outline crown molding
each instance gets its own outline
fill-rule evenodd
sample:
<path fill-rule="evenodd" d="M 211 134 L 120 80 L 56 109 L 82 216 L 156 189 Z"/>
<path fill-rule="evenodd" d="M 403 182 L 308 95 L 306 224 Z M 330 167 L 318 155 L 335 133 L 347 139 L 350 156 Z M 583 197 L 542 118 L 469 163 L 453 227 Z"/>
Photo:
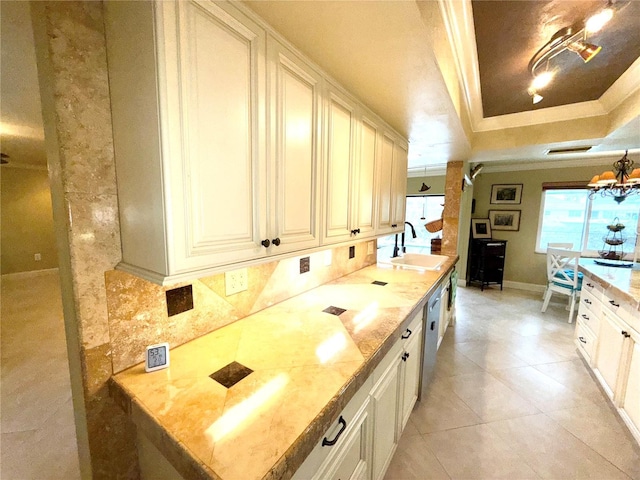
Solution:
<path fill-rule="evenodd" d="M 471 0 L 438 0 L 455 62 L 458 78 L 468 109 L 473 132 L 480 132 L 544 124 L 609 114 L 627 98 L 640 88 L 640 58 L 636 60 L 598 100 L 568 105 L 537 109 L 537 110 L 485 118 L 483 114 L 476 43 Z"/>

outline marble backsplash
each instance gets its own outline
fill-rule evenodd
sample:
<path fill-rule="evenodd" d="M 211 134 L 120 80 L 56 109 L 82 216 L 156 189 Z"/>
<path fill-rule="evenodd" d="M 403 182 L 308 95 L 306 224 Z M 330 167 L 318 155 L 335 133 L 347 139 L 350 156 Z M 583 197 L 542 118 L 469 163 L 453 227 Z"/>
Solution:
<path fill-rule="evenodd" d="M 224 273 L 170 286 L 160 286 L 120 270 L 110 270 L 105 273 L 111 353 L 114 374 L 143 361 L 145 346 L 166 341 L 173 348 L 282 301 L 375 263 L 377 259 L 375 239 L 355 244 L 355 258 L 349 259 L 349 245 L 307 255 L 310 259 L 310 271 L 300 275 L 300 256 L 247 267 L 248 289 L 226 297 L 225 292 L 225 277 Z M 192 284 L 193 308 L 173 316 L 167 314 L 166 291 Z M 373 242 L 373 254 L 367 254 L 369 242 Z M 327 255 L 331 254 L 331 264 L 326 266 Z"/>

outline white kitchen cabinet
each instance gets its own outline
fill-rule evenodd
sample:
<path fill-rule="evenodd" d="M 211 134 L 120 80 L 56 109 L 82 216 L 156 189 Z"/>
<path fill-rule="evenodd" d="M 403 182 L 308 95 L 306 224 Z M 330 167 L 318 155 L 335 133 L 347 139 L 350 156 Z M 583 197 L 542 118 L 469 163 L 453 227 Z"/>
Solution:
<path fill-rule="evenodd" d="M 596 374 L 601 381 L 602 385 L 609 397 L 615 400 L 621 361 L 622 357 L 623 344 L 625 338 L 623 333 L 624 329 L 614 314 L 604 310 L 600 323 L 598 338 L 596 358 L 594 364 Z"/>
<path fill-rule="evenodd" d="M 628 360 L 628 368 L 625 377 L 623 387 L 624 388 L 620 406 L 622 416 L 629 427 L 637 442 L 640 444 L 640 335 L 632 331 L 629 334 L 630 342 Z"/>
<path fill-rule="evenodd" d="M 265 78 L 265 30 L 230 4 L 205 1 L 164 2 L 127 2 L 111 1 L 105 7 L 107 45 L 123 258 L 120 268 L 160 283 L 179 279 L 211 266 L 257 258 L 267 254 L 261 242 L 267 238 L 267 188 L 265 134 Z"/>
<path fill-rule="evenodd" d="M 325 176 L 325 216 L 324 243 L 333 243 L 349 240 L 352 235 L 352 229 L 354 222 L 352 205 L 355 200 L 354 183 L 354 177 L 356 172 L 355 157 L 356 127 L 356 104 L 332 87 L 327 87 L 327 93 L 325 129 L 326 133 Z"/>
<path fill-rule="evenodd" d="M 401 411 L 399 435 L 405 427 L 408 421 L 419 394 L 422 341 L 422 333 L 423 311 L 421 310 L 415 317 L 405 332 L 401 335 L 403 350 L 401 358 L 403 360 L 401 384 Z"/>
<path fill-rule="evenodd" d="M 402 232 L 404 228 L 406 196 L 407 151 L 406 146 L 394 136 L 386 133 L 382 134 L 378 187 L 378 204 L 376 230 L 376 234 L 390 234 L 396 232 Z"/>
<path fill-rule="evenodd" d="M 383 477 L 399 442 L 399 420 L 401 413 L 401 371 L 402 363 L 401 356 L 396 353 L 384 372 L 374 386 L 371 395 L 373 418 L 373 443 L 372 476 L 373 480 L 378 480 Z"/>
<path fill-rule="evenodd" d="M 356 184 L 355 191 L 357 192 L 354 216 L 356 220 L 353 231 L 358 239 L 372 236 L 375 232 L 375 212 L 377 195 L 376 172 L 379 155 L 379 128 L 374 121 L 363 115 L 359 117 L 358 154 L 358 170 L 355 176 Z"/>
<path fill-rule="evenodd" d="M 321 125 L 320 118 L 322 77 L 294 52 L 270 36 L 267 45 L 269 62 L 268 67 L 271 90 L 269 97 L 269 135 L 271 148 L 269 154 L 271 203 L 276 206 L 271 212 L 267 238 L 272 240 L 268 252 L 281 253 L 319 246 L 320 183 L 319 172 Z"/>

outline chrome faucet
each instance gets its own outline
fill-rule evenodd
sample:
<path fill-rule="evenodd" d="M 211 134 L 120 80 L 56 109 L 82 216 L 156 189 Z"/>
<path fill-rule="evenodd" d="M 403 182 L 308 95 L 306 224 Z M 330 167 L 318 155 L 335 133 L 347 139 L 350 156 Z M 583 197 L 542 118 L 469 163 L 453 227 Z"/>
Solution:
<path fill-rule="evenodd" d="M 398 234 L 395 234 L 395 243 L 392 258 L 398 257 L 400 249 L 398 246 Z M 401 238 L 401 248 L 403 253 L 406 253 L 405 240 L 405 232 L 403 230 Z M 411 229 L 413 239 L 414 238 L 418 238 L 414 226 L 409 222 L 405 222 L 405 225 L 409 225 Z"/>

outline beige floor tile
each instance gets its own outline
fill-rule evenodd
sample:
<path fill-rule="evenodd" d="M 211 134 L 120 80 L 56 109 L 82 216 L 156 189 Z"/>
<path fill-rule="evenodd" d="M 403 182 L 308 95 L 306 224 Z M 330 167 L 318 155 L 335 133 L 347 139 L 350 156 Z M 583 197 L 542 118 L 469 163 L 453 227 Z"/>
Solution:
<path fill-rule="evenodd" d="M 484 373 L 455 376 L 448 379 L 452 389 L 469 408 L 485 422 L 498 420 L 539 413 L 538 409 L 530 402 L 517 393 L 506 386 L 490 373 Z"/>
<path fill-rule="evenodd" d="M 592 377 L 587 370 L 587 368 L 581 360 L 576 359 L 574 360 L 538 365 L 533 366 L 539 371 L 552 378 L 571 390 L 578 393 L 593 402 L 607 402 L 606 397 L 597 385 Z"/>
<path fill-rule="evenodd" d="M 611 410 L 608 404 L 598 404 L 591 406 L 587 406 L 551 412 L 547 414 L 579 439 L 621 470 L 634 479 L 640 479 L 640 448 L 634 444 L 630 434 L 626 428 Z"/>
<path fill-rule="evenodd" d="M 525 361 L 518 357 L 510 351 L 510 344 L 505 342 L 480 341 L 455 344 L 455 349 L 485 370 L 491 371 L 492 370 L 510 368 L 524 366 L 528 365 Z"/>
<path fill-rule="evenodd" d="M 400 440 L 397 452 L 394 456 L 384 477 L 384 480 L 419 480 L 430 479 L 437 480 L 450 478 L 442 466 L 437 459 L 429 449 L 422 436 L 408 436 L 405 431 Z"/>
<path fill-rule="evenodd" d="M 438 351 L 436 364 L 435 375 L 441 377 L 447 377 L 456 375 L 482 372 L 483 370 L 480 366 L 472 361 L 459 351 L 449 344 L 445 344 L 443 339 L 443 343 Z"/>
<path fill-rule="evenodd" d="M 426 396 L 418 403 L 411 416 L 410 421 L 420 433 L 428 433 L 457 428 L 464 426 L 474 425 L 482 422 L 481 418 L 468 407 L 455 393 L 446 381 L 439 379 L 432 382 Z"/>
<path fill-rule="evenodd" d="M 628 480 L 628 476 L 544 414 L 539 414 L 520 418 L 494 422 L 487 424 L 504 441 L 510 445 L 537 474 L 544 478 L 555 479 L 617 479 Z"/>
<path fill-rule="evenodd" d="M 494 371 L 491 373 L 512 390 L 518 393 L 525 398 L 539 409 L 544 412 L 588 405 L 592 405 L 592 402 L 586 397 L 565 387 L 560 383 L 531 366 Z"/>
<path fill-rule="evenodd" d="M 12 276 L 1 278 L 2 303 L 1 308 L 1 365 L 0 417 L 1 441 L 0 478 L 11 480 L 74 480 L 80 478 L 68 365 L 59 283 L 56 272 L 49 272 L 24 278 Z"/>
<path fill-rule="evenodd" d="M 478 425 L 424 435 L 426 443 L 452 479 L 529 479 L 540 478 L 531 467 L 526 464 L 517 452 L 486 425 Z"/>

